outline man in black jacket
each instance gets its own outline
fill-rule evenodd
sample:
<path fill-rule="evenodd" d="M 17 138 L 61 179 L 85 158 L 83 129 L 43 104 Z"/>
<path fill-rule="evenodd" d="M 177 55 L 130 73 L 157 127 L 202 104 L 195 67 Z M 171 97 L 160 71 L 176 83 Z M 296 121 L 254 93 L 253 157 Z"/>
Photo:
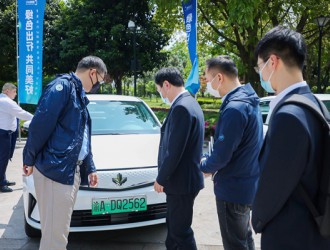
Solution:
<path fill-rule="evenodd" d="M 168 233 L 166 243 L 167 249 L 193 250 L 197 249 L 193 231 L 191 228 L 193 213 L 193 206 L 195 198 L 200 190 L 204 187 L 204 183 L 203 176 L 199 168 L 204 137 L 204 120 L 202 110 L 197 102 L 184 88 L 184 81 L 179 71 L 175 68 L 163 68 L 156 73 L 155 80 L 157 89 L 165 103 L 171 103 L 171 108 L 161 129 L 161 138 L 159 148 L 158 162 L 159 172 L 153 188 L 158 192 L 165 192 L 167 196 L 167 221 Z"/>
<path fill-rule="evenodd" d="M 252 221 L 253 227 L 257 233 L 262 233 L 261 240 L 261 249 L 266 250 L 310 250 L 315 249 L 322 250 L 330 249 L 330 241 L 322 238 L 310 212 L 303 199 L 297 190 L 297 185 L 302 184 L 314 201 L 318 192 L 322 139 L 322 129 L 320 121 L 315 117 L 311 111 L 298 105 L 290 104 L 278 108 L 284 100 L 295 94 L 302 95 L 317 103 L 308 86 L 304 80 L 302 71 L 306 55 L 306 46 L 302 35 L 292 30 L 279 26 L 268 32 L 259 42 L 256 49 L 256 55 L 258 59 L 257 68 L 263 88 L 268 92 L 275 92 L 278 96 L 270 102 L 269 127 L 259 157 L 261 172 L 260 180 L 252 211 Z"/>

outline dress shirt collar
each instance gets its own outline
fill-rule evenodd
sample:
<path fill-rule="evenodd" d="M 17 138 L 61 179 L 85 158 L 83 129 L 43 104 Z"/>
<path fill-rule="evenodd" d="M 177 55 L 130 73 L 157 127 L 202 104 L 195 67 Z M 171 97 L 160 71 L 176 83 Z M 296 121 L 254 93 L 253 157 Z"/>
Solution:
<path fill-rule="evenodd" d="M 271 101 L 269 105 L 270 109 L 269 108 L 269 113 L 266 120 L 266 124 L 268 124 L 270 117 L 277 104 L 288 94 L 292 91 L 298 88 L 302 87 L 307 86 L 307 85 L 306 81 L 302 81 L 294 84 L 290 86 L 285 89 L 272 100 Z"/>
<path fill-rule="evenodd" d="M 183 94 L 189 91 L 185 90 L 184 90 L 178 94 L 173 100 L 171 103 L 171 107 L 172 105 L 173 104 L 174 104 L 177 99 Z"/>

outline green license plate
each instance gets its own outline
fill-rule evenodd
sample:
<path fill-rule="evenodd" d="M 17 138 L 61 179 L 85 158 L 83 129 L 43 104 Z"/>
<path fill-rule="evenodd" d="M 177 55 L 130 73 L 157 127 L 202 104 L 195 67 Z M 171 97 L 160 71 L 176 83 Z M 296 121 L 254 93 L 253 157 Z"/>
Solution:
<path fill-rule="evenodd" d="M 147 201 L 146 196 L 136 196 L 132 197 L 110 198 L 98 198 L 92 199 L 92 215 L 109 214 L 113 214 L 131 212 L 146 211 L 147 209 Z"/>

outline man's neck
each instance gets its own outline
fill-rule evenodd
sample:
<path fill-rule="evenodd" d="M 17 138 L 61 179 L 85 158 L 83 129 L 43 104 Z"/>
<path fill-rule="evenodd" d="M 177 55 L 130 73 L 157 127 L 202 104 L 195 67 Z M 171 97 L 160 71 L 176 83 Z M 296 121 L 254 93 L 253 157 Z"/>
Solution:
<path fill-rule="evenodd" d="M 304 79 L 301 71 L 297 69 L 295 70 L 289 71 L 285 71 L 280 75 L 276 88 L 276 94 L 278 94 L 280 93 L 287 88 L 294 84 L 304 81 Z"/>
<path fill-rule="evenodd" d="M 224 92 L 226 93 L 219 93 L 223 95 L 220 96 L 224 96 L 230 92 L 238 87 L 242 86 L 241 85 L 238 79 L 236 79 L 231 82 L 225 85 L 226 87 L 225 86 L 225 90 Z"/>
<path fill-rule="evenodd" d="M 168 97 L 169 101 L 172 102 L 178 95 L 184 91 L 185 91 L 185 89 L 182 85 L 182 87 L 178 87 L 172 86 L 173 90 L 171 94 L 172 95 Z"/>

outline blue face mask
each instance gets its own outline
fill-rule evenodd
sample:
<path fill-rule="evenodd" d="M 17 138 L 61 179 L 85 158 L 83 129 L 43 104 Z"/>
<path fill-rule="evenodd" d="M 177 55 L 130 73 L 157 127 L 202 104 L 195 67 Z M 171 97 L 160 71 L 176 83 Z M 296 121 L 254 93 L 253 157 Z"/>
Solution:
<path fill-rule="evenodd" d="M 265 67 L 269 61 L 269 58 L 263 67 L 259 72 L 260 79 L 261 85 L 266 92 L 271 93 L 275 93 L 275 91 L 272 87 L 270 81 L 271 77 L 274 72 L 274 70 L 271 74 L 268 80 L 266 81 L 264 81 L 262 75 L 262 71 Z"/>
<path fill-rule="evenodd" d="M 160 91 L 159 93 L 161 98 L 164 103 L 170 105 L 171 104 L 168 98 L 166 97 L 165 99 L 162 95 Z"/>

